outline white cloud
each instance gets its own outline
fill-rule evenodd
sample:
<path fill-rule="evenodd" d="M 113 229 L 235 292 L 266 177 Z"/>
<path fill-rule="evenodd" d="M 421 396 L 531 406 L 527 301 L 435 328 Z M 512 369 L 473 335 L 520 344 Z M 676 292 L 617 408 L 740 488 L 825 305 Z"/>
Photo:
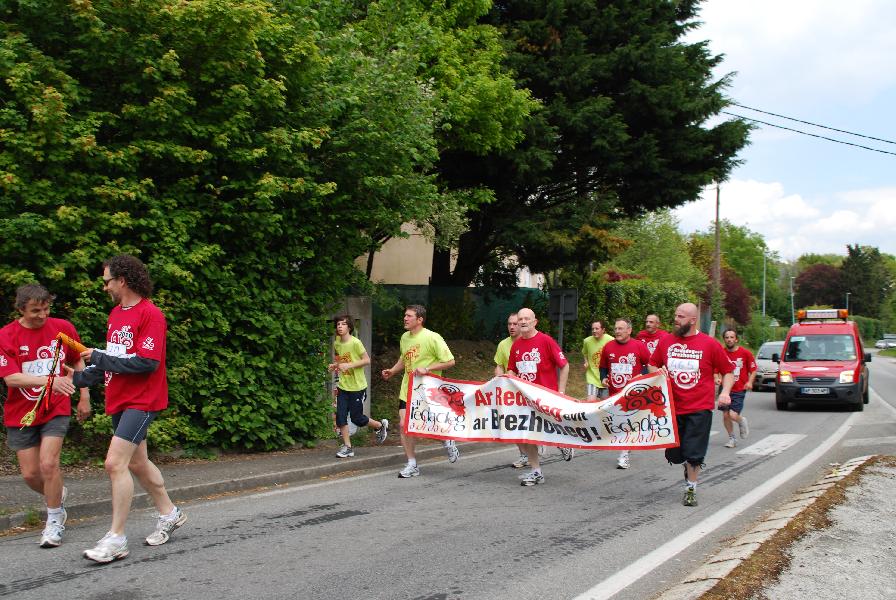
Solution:
<path fill-rule="evenodd" d="M 783 260 L 794 260 L 805 253 L 832 253 L 845 255 L 847 244 L 858 244 L 878 247 L 883 252 L 896 255 L 896 188 L 865 189 L 842 192 L 831 198 L 821 197 L 806 199 L 797 194 L 787 193 L 783 184 L 776 182 L 761 182 L 749 180 L 733 180 L 722 184 L 720 191 L 720 217 L 762 235 L 770 249 L 777 252 Z M 673 211 L 683 232 L 709 231 L 715 216 L 716 188 L 710 187 L 704 190 L 700 198 Z"/>

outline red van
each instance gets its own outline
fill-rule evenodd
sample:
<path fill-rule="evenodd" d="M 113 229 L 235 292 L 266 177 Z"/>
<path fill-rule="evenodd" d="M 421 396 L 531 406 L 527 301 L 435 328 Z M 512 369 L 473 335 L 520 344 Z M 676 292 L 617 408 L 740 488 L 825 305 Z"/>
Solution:
<path fill-rule="evenodd" d="M 787 410 L 790 403 L 844 404 L 854 411 L 862 411 L 869 400 L 869 371 L 867 365 L 871 360 L 871 354 L 864 352 L 857 324 L 847 319 L 848 313 L 842 309 L 825 309 L 821 310 L 801 310 L 797 312 L 797 321 L 788 332 L 781 355 L 773 355 L 772 360 L 779 363 L 775 394 L 776 409 Z"/>

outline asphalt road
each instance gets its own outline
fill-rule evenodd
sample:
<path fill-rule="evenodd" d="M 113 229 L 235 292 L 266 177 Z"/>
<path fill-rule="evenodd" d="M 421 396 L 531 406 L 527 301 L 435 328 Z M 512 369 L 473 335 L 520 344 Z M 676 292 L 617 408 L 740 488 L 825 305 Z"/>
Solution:
<path fill-rule="evenodd" d="M 616 452 L 580 452 L 571 463 L 562 463 L 556 450 L 544 464 L 546 484 L 530 488 L 520 487 L 517 472 L 508 465 L 517 456 L 514 447 L 463 458 L 453 466 L 442 460 L 421 465 L 423 477 L 400 481 L 393 469 L 263 493 L 184 505 L 190 520 L 165 547 L 143 547 L 141 538 L 152 530 L 156 518 L 148 511 L 135 512 L 128 523 L 131 556 L 103 567 L 83 559 L 80 552 L 105 534 L 106 518 L 69 527 L 62 548 L 41 551 L 34 534 L 0 539 L 0 597 L 55 599 L 60 598 L 283 598 L 544 599 L 585 597 L 650 598 L 674 584 L 716 550 L 802 486 L 812 483 L 833 463 L 866 454 L 895 452 L 896 360 L 879 358 L 872 362 L 872 402 L 862 414 L 816 407 L 780 412 L 774 409 L 773 393 L 750 393 L 746 403 L 752 434 L 735 449 L 727 449 L 720 417 L 716 422 L 695 509 L 681 506 L 682 468 L 666 465 L 661 451 L 634 452 L 630 471 L 615 469 Z"/>

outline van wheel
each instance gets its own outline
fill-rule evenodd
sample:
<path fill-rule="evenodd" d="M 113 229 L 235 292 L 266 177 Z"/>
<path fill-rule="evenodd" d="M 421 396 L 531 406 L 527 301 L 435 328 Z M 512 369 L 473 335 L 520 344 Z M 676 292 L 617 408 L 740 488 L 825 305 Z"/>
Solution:
<path fill-rule="evenodd" d="M 781 400 L 780 396 L 776 391 L 775 401 L 776 409 L 780 411 L 784 411 L 788 410 L 788 406 L 789 402 L 785 400 Z"/>

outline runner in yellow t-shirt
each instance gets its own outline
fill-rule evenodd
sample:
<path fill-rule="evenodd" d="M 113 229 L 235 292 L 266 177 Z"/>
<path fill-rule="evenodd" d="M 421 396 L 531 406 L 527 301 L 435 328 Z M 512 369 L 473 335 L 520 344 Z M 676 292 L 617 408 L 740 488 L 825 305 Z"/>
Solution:
<path fill-rule="evenodd" d="M 602 398 L 607 398 L 608 390 L 602 381 L 599 372 L 602 350 L 606 343 L 614 339 L 606 331 L 603 321 L 599 320 L 594 320 L 591 325 L 592 335 L 584 339 L 582 353 L 585 361 L 587 397 L 587 402 L 595 402 Z"/>
<path fill-rule="evenodd" d="M 454 357 L 441 335 L 423 327 L 427 311 L 420 305 L 408 305 L 405 310 L 403 323 L 405 331 L 400 340 L 400 357 L 393 367 L 382 370 L 381 375 L 386 381 L 400 372 L 404 372 L 399 395 L 399 418 L 404 423 L 407 401 L 408 385 L 412 375 L 422 376 L 429 374 L 441 375 L 442 370 L 453 367 L 455 363 Z M 415 438 L 404 434 L 402 426 L 401 439 L 408 461 L 406 467 L 399 472 L 398 476 L 403 479 L 420 475 L 415 456 Z M 452 439 L 444 442 L 449 461 L 453 463 L 459 459 L 459 451 Z"/>
<path fill-rule="evenodd" d="M 370 426 L 376 433 L 377 443 L 383 443 L 388 436 L 388 420 L 377 421 L 364 414 L 363 407 L 367 392 L 367 383 L 363 368 L 370 363 L 370 358 L 361 341 L 352 335 L 354 328 L 352 316 L 346 314 L 333 318 L 337 336 L 334 341 L 334 355 L 335 361 L 328 366 L 330 371 L 338 374 L 336 393 L 336 425 L 339 429 L 343 444 L 336 456 L 342 458 L 354 457 L 354 453 L 351 442 L 348 424 L 348 417 L 350 412 L 352 422 L 358 427 Z"/>

